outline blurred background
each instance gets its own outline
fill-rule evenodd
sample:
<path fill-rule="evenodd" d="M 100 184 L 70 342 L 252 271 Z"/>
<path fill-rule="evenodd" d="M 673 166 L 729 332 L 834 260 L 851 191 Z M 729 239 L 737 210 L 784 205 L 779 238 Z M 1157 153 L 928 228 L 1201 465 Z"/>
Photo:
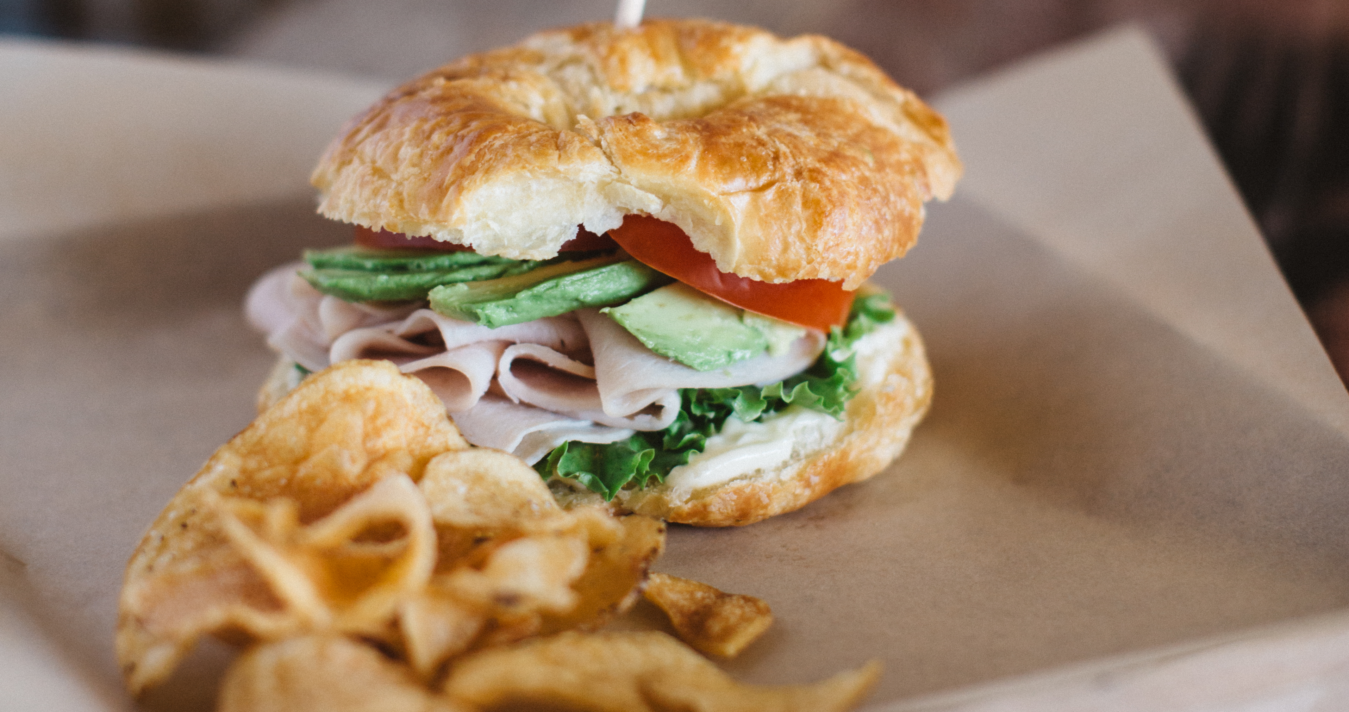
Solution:
<path fill-rule="evenodd" d="M 781 34 L 812 32 L 830 35 L 868 54 L 901 82 L 927 95 L 985 70 L 1124 21 L 1140 22 L 1159 40 L 1294 291 L 1344 378 L 1349 380 L 1349 0 L 738 0 L 648 0 L 648 15 L 713 17 L 763 26 Z M 240 57 L 399 82 L 461 54 L 512 42 L 537 29 L 611 17 L 616 0 L 0 0 L 0 33 L 126 44 L 192 53 Z"/>

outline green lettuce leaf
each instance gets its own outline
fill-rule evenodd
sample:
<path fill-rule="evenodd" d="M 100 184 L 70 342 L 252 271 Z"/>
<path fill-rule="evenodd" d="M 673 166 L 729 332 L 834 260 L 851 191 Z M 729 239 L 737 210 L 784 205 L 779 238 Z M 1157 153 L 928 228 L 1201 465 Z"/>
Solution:
<path fill-rule="evenodd" d="M 821 357 L 805 372 L 771 385 L 708 389 L 686 389 L 681 391 L 681 409 L 674 422 L 664 430 L 638 433 L 624 440 L 608 444 L 565 442 L 534 466 L 545 479 L 553 476 L 571 479 L 610 500 L 624 487 L 645 488 L 652 478 L 661 483 L 671 471 L 705 449 L 707 440 L 721 430 L 726 420 L 733 416 L 744 422 L 753 422 L 795 404 L 841 418 L 849 400 L 856 394 L 857 373 L 853 351 L 855 342 L 881 325 L 893 321 L 897 313 L 888 295 L 878 292 L 859 295 L 854 301 L 846 326 L 832 329 Z"/>

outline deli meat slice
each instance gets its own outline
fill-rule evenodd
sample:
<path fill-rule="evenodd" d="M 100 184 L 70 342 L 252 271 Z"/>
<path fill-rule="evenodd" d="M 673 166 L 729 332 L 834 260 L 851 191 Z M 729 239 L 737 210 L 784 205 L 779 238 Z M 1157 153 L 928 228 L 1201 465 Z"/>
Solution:
<path fill-rule="evenodd" d="M 471 409 L 487 391 L 498 372 L 503 352 L 513 345 L 541 349 L 555 356 L 554 361 L 576 363 L 593 384 L 593 375 L 589 366 L 573 360 L 563 353 L 586 353 L 587 336 L 576 319 L 566 316 L 552 317 L 494 329 L 444 316 L 423 307 L 398 322 L 354 329 L 339 337 L 333 342 L 329 355 L 331 362 L 365 358 L 387 359 L 397 364 L 403 372 L 415 375 L 425 380 L 453 413 Z"/>
<path fill-rule="evenodd" d="M 505 349 L 500 362 L 497 376 L 502 392 L 512 400 L 578 419 L 612 427 L 642 430 L 658 430 L 668 426 L 679 413 L 679 396 L 677 392 L 665 393 L 663 401 L 657 406 L 626 413 L 605 412 L 596 380 L 596 369 L 539 344 L 518 344 Z"/>
<path fill-rule="evenodd" d="M 245 299 L 245 316 L 253 327 L 269 335 L 282 330 L 306 311 L 317 311 L 316 303 L 323 295 L 312 289 L 312 297 L 306 300 L 303 295 L 293 294 L 291 285 L 302 263 L 292 262 L 268 271 L 252 285 Z"/>
<path fill-rule="evenodd" d="M 575 419 L 528 405 L 518 404 L 505 398 L 489 395 L 484 397 L 470 410 L 449 413 L 466 439 L 475 446 L 490 447 L 510 452 L 532 466 L 563 442 L 574 441 L 604 444 L 626 439 L 634 434 L 634 430 L 601 426 L 589 421 Z"/>
<path fill-rule="evenodd" d="M 398 323 L 388 323 L 349 331 L 333 341 L 330 355 L 332 362 L 361 358 L 383 358 L 388 354 L 404 352 L 417 355 L 425 355 L 428 348 L 438 351 L 451 351 L 466 345 L 490 341 L 540 344 L 565 353 L 585 353 L 588 337 L 577 321 L 568 315 L 541 319 L 494 329 L 444 316 L 425 308 L 418 308 Z"/>
<path fill-rule="evenodd" d="M 822 333 L 809 331 L 784 353 L 774 356 L 766 354 L 716 371 L 699 371 L 655 354 L 617 323 L 593 308 L 575 311 L 588 337 L 594 364 L 593 368 L 542 345 L 520 344 L 510 347 L 503 353 L 497 377 L 503 392 L 514 401 L 603 425 L 647 431 L 667 428 L 677 417 L 680 407 L 679 389 L 726 387 L 773 383 L 805 370 L 818 356 L 826 340 Z"/>
<path fill-rule="evenodd" d="M 595 380 L 594 368 L 541 344 L 516 344 L 505 349 L 498 364 L 498 379 L 502 392 L 514 402 L 521 402 L 578 419 L 597 422 L 604 417 Z"/>
<path fill-rule="evenodd" d="M 804 370 L 812 364 L 822 351 L 826 338 L 823 333 L 809 330 L 784 353 L 777 355 L 766 354 L 713 371 L 699 371 L 654 353 L 615 321 L 593 309 L 575 311 L 590 338 L 599 393 L 604 412 L 609 414 L 634 413 L 654 405 L 663 410 L 678 410 L 678 390 L 688 388 L 717 388 L 750 385 L 764 385 L 785 379 Z M 673 421 L 678 412 L 669 414 L 669 422 Z"/>
<path fill-rule="evenodd" d="M 416 308 L 416 304 L 384 307 L 369 304 L 348 302 L 319 292 L 297 274 L 305 263 L 293 262 L 269 271 L 252 286 L 245 300 L 245 313 L 248 320 L 255 328 L 269 335 L 268 344 L 310 371 L 319 371 L 332 364 L 328 351 L 335 339 L 355 328 L 403 319 Z"/>
<path fill-rule="evenodd" d="M 451 351 L 443 351 L 424 358 L 400 363 L 400 371 L 416 375 L 428 385 L 444 403 L 448 411 L 460 411 L 472 408 L 487 392 L 493 381 L 502 352 L 508 347 L 508 341 L 486 341 L 462 346 Z"/>
<path fill-rule="evenodd" d="M 299 264 L 293 263 L 274 269 L 266 274 L 250 289 L 245 302 L 246 317 L 252 325 L 268 334 L 267 344 L 312 372 L 328 367 L 327 349 L 328 343 L 320 322 L 319 305 L 324 296 L 296 275 Z"/>

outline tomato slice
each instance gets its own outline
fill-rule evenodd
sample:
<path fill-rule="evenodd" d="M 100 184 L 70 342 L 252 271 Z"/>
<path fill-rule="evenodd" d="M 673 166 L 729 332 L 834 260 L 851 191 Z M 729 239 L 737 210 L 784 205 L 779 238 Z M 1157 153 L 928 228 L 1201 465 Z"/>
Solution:
<path fill-rule="evenodd" d="M 430 237 L 410 237 L 404 234 L 372 229 L 361 226 L 355 226 L 355 244 L 366 247 L 378 249 L 422 249 L 444 251 L 469 251 L 470 247 L 436 240 Z M 599 235 L 580 228 L 576 237 L 561 246 L 560 251 L 594 251 L 614 249 L 618 246 L 606 235 Z"/>
<path fill-rule="evenodd" d="M 704 293 L 741 308 L 803 326 L 825 331 L 845 325 L 855 293 L 842 288 L 842 283 L 816 279 L 800 280 L 778 284 L 767 283 L 720 271 L 711 256 L 694 248 L 688 236 L 677 225 L 646 216 L 628 215 L 621 226 L 608 234 L 635 259 Z"/>

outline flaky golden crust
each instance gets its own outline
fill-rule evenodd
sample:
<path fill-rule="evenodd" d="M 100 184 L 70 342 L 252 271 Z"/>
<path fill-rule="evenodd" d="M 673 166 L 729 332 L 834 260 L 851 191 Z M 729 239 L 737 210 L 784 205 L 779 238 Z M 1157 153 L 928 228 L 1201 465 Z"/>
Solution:
<path fill-rule="evenodd" d="M 835 439 L 778 469 L 753 473 L 744 478 L 692 492 L 681 492 L 665 485 L 621 493 L 610 505 L 621 511 L 632 511 L 672 522 L 714 527 L 747 525 L 800 508 L 843 485 L 868 479 L 881 471 L 902 453 L 913 431 L 930 406 L 933 389 L 930 369 L 920 336 L 901 315 L 893 324 L 881 328 L 875 335 L 883 346 L 866 357 L 880 360 L 870 372 L 875 375 L 849 403 L 845 415 L 845 426 Z M 575 493 L 567 504 L 598 503 L 598 494 Z"/>
<path fill-rule="evenodd" d="M 466 57 L 399 88 L 356 119 L 328 149 L 313 175 L 324 215 L 357 224 L 470 245 L 479 252 L 529 259 L 550 258 L 581 224 L 598 233 L 616 227 L 624 214 L 644 213 L 678 224 L 724 271 L 773 283 L 812 278 L 836 280 L 854 289 L 884 262 L 902 255 L 917 240 L 925 199 L 949 197 L 961 169 L 943 119 L 860 55 L 822 36 L 803 36 L 784 40 L 758 29 L 699 20 L 652 20 L 631 31 L 604 23 L 540 33 L 513 47 Z"/>

